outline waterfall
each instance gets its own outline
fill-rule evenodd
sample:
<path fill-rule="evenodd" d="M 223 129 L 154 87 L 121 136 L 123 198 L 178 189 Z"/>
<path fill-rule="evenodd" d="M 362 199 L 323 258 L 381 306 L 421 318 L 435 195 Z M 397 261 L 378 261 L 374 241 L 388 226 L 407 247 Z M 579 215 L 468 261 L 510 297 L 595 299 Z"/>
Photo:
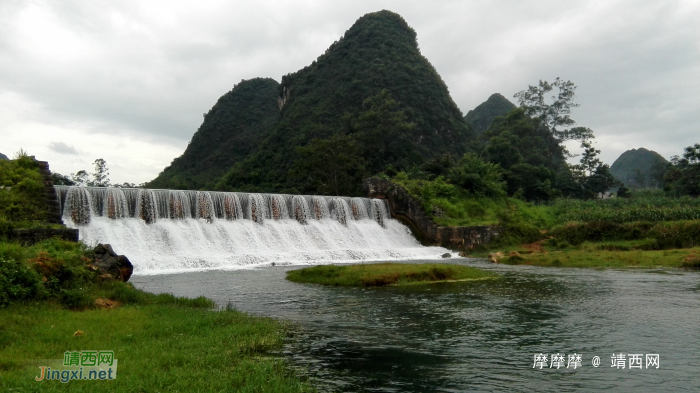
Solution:
<path fill-rule="evenodd" d="M 311 216 L 308 204 L 306 200 L 303 196 L 297 195 L 292 197 L 292 210 L 295 218 L 298 222 L 305 225 L 310 218 L 311 220 Z"/>
<path fill-rule="evenodd" d="M 386 205 L 386 201 L 377 199 L 372 199 L 372 214 L 376 222 L 383 227 L 385 226 L 385 222 L 389 216 L 388 210 Z"/>
<path fill-rule="evenodd" d="M 321 263 L 426 259 L 435 259 L 447 249 L 421 246 L 406 227 L 390 217 L 386 200 L 359 198 L 200 191 L 102 188 L 55 186 L 64 222 L 67 226 L 80 229 L 80 239 L 87 244 L 108 243 L 119 253 L 127 255 L 134 265 L 136 274 L 153 274 L 208 269 L 235 269 L 271 264 L 317 264 Z"/>

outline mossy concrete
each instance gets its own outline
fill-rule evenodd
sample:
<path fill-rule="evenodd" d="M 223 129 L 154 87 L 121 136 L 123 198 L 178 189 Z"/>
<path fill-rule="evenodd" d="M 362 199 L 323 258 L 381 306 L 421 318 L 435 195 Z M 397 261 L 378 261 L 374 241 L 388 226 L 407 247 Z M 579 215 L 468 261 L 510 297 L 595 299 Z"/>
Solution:
<path fill-rule="evenodd" d="M 414 198 L 401 186 L 386 179 L 370 178 L 363 181 L 363 189 L 368 198 L 376 198 L 388 200 L 391 216 L 408 226 L 419 241 L 424 245 L 439 246 L 455 249 L 464 249 L 471 250 L 478 246 L 487 244 L 499 234 L 500 230 L 499 226 L 474 226 L 444 227 L 436 225 L 424 210 L 418 200 Z"/>

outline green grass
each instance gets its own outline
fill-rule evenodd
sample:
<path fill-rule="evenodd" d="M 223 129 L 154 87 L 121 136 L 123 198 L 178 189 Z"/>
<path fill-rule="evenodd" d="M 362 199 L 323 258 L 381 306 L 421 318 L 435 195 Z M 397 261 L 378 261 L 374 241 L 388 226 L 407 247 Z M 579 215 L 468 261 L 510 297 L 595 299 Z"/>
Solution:
<path fill-rule="evenodd" d="M 545 253 L 539 251 L 524 253 L 522 249 L 514 248 L 503 251 L 504 257 L 499 259 L 499 263 L 518 265 L 529 265 L 551 267 L 596 268 L 695 268 L 700 267 L 700 248 L 657 250 L 649 250 L 649 241 L 639 240 L 637 241 L 600 242 L 587 242 L 577 246 L 571 246 L 567 244 L 563 247 L 544 246 Z M 510 251 L 520 251 L 520 256 L 507 256 Z"/>
<path fill-rule="evenodd" d="M 448 264 L 411 264 L 389 263 L 350 265 L 344 266 L 324 265 L 301 269 L 287 272 L 287 279 L 294 282 L 318 284 L 336 286 L 350 286 L 373 287 L 392 285 L 409 285 L 430 283 L 446 281 L 453 281 L 485 279 L 499 277 L 495 274 L 467 266 Z"/>
<path fill-rule="evenodd" d="M 211 302 L 193 301 L 170 296 L 145 294 L 145 298 L 160 299 L 160 303 L 126 305 L 113 309 L 100 309 L 77 312 L 63 309 L 49 302 L 33 303 L 14 303 L 0 312 L 0 386 L 3 390 L 20 391 L 130 392 L 147 391 L 175 392 L 180 391 L 294 392 L 309 391 L 309 386 L 292 373 L 284 361 L 271 352 L 280 350 L 284 337 L 284 325 L 272 319 L 252 316 L 233 310 L 210 311 Z M 63 359 L 63 353 L 69 350 L 113 350 L 119 362 L 117 378 L 111 381 L 71 381 L 65 384 L 58 381 L 35 381 L 34 377 L 40 374 L 37 359 Z M 77 330 L 84 332 L 82 336 L 73 336 Z"/>

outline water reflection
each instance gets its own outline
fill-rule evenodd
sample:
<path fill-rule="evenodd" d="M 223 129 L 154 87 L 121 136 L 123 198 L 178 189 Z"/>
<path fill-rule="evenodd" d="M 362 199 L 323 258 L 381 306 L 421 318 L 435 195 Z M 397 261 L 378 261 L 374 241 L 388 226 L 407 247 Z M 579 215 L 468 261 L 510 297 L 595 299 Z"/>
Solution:
<path fill-rule="evenodd" d="M 602 389 L 652 391 L 697 391 L 700 387 L 697 358 L 700 353 L 699 273 L 690 271 L 545 269 L 520 266 L 477 265 L 501 273 L 502 279 L 472 282 L 383 289 L 331 288 L 290 283 L 283 279 L 289 267 L 221 272 L 205 272 L 175 275 L 134 277 L 135 283 L 141 288 L 190 296 L 206 295 L 225 305 L 229 301 L 243 311 L 288 319 L 297 323 L 298 328 L 284 352 L 300 370 L 307 370 L 321 390 L 387 392 L 480 391 L 524 391 L 529 390 L 588 391 Z M 614 353 L 660 353 L 662 367 L 658 370 L 619 370 L 610 367 L 610 356 Z M 533 354 L 540 353 L 583 354 L 582 368 L 532 370 Z M 592 368 L 590 358 L 595 355 L 602 357 L 601 368 Z"/>

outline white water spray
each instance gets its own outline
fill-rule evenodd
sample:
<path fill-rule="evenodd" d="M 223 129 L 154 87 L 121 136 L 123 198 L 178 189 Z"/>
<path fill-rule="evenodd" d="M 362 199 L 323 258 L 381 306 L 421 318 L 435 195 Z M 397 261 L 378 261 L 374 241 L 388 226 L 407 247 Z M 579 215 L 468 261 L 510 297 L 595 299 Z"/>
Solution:
<path fill-rule="evenodd" d="M 389 216 L 386 201 L 375 199 L 272 194 L 255 194 L 197 191 L 97 188 L 56 186 L 65 225 L 80 229 L 80 237 L 86 244 L 109 243 L 119 253 L 127 255 L 134 265 L 136 274 L 153 274 L 208 269 L 233 269 L 272 264 L 318 264 L 322 263 L 424 259 L 436 259 L 447 249 L 421 246 L 403 225 Z"/>

